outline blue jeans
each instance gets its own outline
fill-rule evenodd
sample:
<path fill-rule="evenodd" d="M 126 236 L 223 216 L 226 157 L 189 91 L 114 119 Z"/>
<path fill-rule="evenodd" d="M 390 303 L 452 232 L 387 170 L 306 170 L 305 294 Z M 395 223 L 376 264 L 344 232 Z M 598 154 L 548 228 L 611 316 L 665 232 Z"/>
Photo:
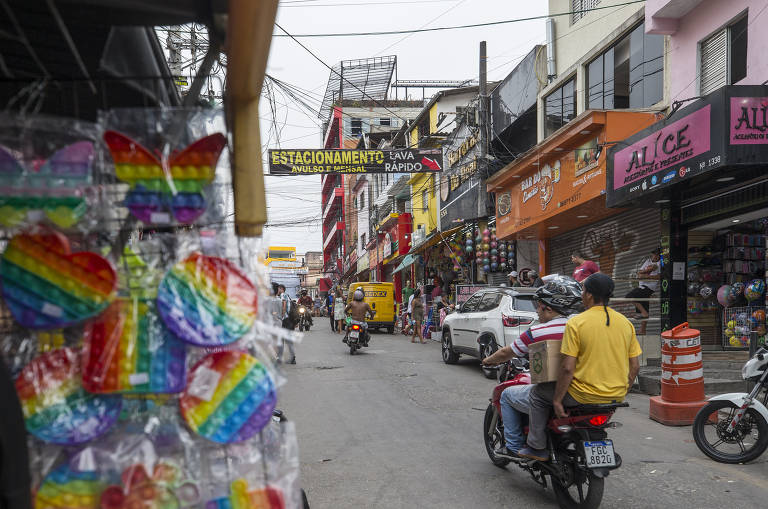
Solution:
<path fill-rule="evenodd" d="M 506 445 L 508 449 L 515 452 L 525 446 L 525 438 L 523 432 L 522 417 L 522 413 L 529 414 L 530 410 L 529 399 L 529 395 L 534 386 L 529 384 L 508 387 L 502 393 L 500 400 L 501 411 Z"/>

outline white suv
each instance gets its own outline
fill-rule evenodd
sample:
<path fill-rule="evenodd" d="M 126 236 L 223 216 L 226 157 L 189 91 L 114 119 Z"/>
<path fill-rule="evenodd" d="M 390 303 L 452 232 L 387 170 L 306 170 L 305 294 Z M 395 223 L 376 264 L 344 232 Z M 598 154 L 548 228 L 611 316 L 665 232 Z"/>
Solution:
<path fill-rule="evenodd" d="M 536 289 L 523 288 L 489 287 L 476 292 L 456 311 L 445 318 L 442 328 L 442 358 L 446 364 L 455 364 L 461 355 L 468 355 L 481 359 L 486 357 L 502 347 L 510 344 L 532 325 L 538 322 L 534 297 Z M 497 370 L 482 368 L 486 377 L 494 378 Z"/>

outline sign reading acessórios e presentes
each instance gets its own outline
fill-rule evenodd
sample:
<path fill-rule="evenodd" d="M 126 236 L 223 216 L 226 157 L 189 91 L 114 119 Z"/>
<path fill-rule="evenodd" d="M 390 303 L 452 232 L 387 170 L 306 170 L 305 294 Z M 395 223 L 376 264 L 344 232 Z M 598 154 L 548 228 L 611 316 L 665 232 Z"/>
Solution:
<path fill-rule="evenodd" d="M 275 175 L 366 173 L 423 173 L 442 171 L 442 152 L 438 149 L 367 150 L 335 149 L 315 149 L 311 150 L 289 149 L 269 149 L 269 162 L 270 174 Z"/>

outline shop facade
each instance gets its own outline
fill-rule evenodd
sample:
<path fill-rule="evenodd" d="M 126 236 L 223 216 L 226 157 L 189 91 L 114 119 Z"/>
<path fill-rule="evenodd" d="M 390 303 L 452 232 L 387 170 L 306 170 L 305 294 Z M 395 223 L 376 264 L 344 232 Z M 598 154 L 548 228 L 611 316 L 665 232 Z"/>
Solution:
<path fill-rule="evenodd" d="M 661 121 L 612 146 L 608 151 L 607 202 L 609 207 L 633 208 L 645 218 L 660 217 L 662 257 L 661 292 L 661 328 L 665 330 L 685 321 L 702 331 L 702 346 L 711 349 L 743 348 L 764 340 L 765 318 L 766 243 L 768 228 L 768 178 L 765 174 L 768 158 L 768 86 L 726 86 L 693 102 Z"/>

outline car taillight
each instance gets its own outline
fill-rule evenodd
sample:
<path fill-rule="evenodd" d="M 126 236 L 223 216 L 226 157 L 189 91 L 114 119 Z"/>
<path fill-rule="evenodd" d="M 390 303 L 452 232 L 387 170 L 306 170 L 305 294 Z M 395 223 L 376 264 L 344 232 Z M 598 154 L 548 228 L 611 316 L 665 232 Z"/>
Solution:
<path fill-rule="evenodd" d="M 598 427 L 604 426 L 608 421 L 610 417 L 610 415 L 596 415 L 592 417 L 591 417 L 588 422 L 592 425 Z"/>
<path fill-rule="evenodd" d="M 532 323 L 533 319 L 531 318 L 524 318 L 509 316 L 502 314 L 502 322 L 505 327 L 513 327 L 521 325 L 527 325 Z"/>

